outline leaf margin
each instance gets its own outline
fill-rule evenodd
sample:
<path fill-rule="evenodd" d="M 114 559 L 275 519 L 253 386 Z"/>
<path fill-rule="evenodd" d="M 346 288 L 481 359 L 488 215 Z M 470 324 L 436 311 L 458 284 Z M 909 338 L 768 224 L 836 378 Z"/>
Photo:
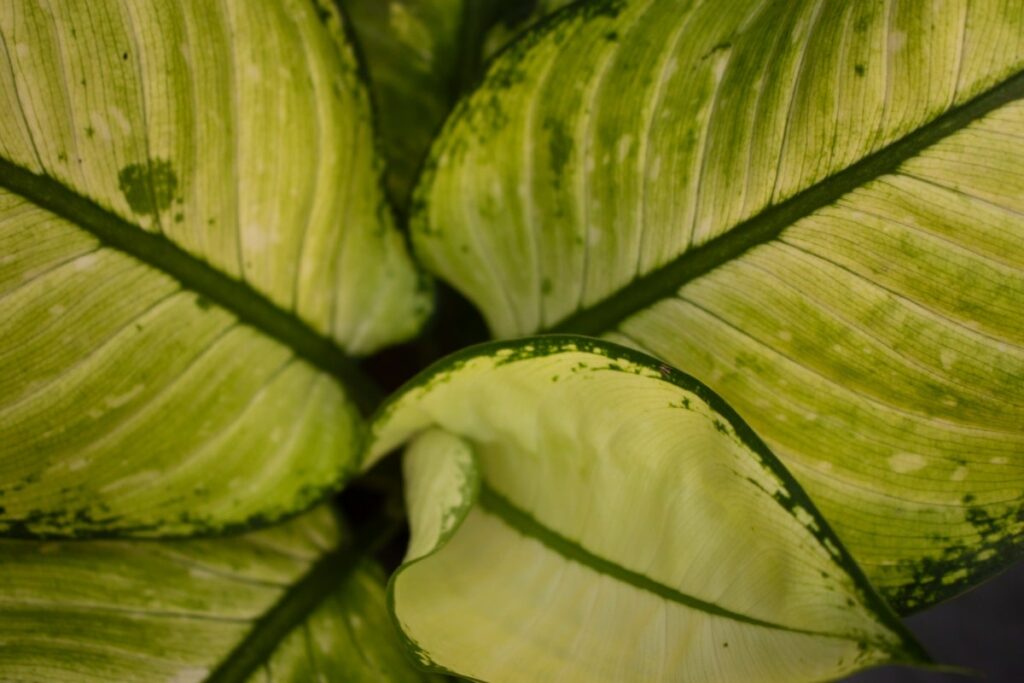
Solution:
<path fill-rule="evenodd" d="M 396 457 L 394 450 L 411 448 L 417 438 L 433 430 L 448 434 L 435 425 L 412 433 L 396 444 L 386 440 L 384 448 L 379 446 L 381 423 L 385 426 L 403 398 L 417 388 L 428 392 L 434 383 L 445 383 L 447 375 L 454 374 L 469 361 L 482 356 L 497 357 L 503 352 L 497 366 L 568 351 L 592 352 L 612 360 L 620 359 L 642 366 L 653 374 L 645 375 L 694 393 L 730 423 L 739 439 L 760 459 L 759 464 L 778 476 L 792 497 L 789 503 L 775 499 L 789 513 L 792 506 L 803 507 L 818 523 L 819 531 L 809 531 L 818 542 L 837 552 L 831 556 L 853 580 L 872 613 L 900 639 L 905 657 L 866 667 L 861 670 L 887 665 L 908 666 L 943 671 L 954 670 L 936 663 L 869 580 L 802 487 L 754 431 L 724 400 L 699 380 L 653 357 L 607 340 L 578 335 L 551 333 L 509 340 L 495 340 L 467 347 L 437 361 L 423 370 L 386 398 L 369 419 L 369 441 L 359 468 L 364 472 L 385 457 Z M 388 609 L 411 661 L 425 671 L 437 674 L 465 676 L 434 662 L 429 655 L 404 629 L 398 616 L 394 593 L 396 581 L 405 569 L 440 552 L 457 532 L 468 514 L 486 492 L 474 448 L 461 435 L 449 435 L 463 443 L 470 456 L 473 466 L 465 497 L 453 510 L 457 513 L 456 521 L 428 552 L 409 562 L 404 561 L 392 574 L 387 585 Z"/>

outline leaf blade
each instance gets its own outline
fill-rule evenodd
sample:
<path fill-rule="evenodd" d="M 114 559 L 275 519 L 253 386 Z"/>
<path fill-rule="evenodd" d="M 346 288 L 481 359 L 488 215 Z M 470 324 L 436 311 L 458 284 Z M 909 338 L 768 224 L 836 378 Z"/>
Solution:
<path fill-rule="evenodd" d="M 710 4 L 654 2 L 597 3 L 592 11 L 563 11 L 516 55 L 496 63 L 479 96 L 450 121 L 421 184 L 415 246 L 426 264 L 476 302 L 498 337 L 543 330 L 597 334 L 653 354 L 705 381 L 734 405 L 796 473 L 882 591 L 904 611 L 922 608 L 980 580 L 1021 554 L 1024 481 L 1020 477 L 1020 357 L 1021 332 L 1010 311 L 1024 293 L 1017 156 L 1024 51 L 1012 34 L 1022 17 L 992 3 L 939 8 L 819 3 L 735 5 L 720 12 Z"/>
<path fill-rule="evenodd" d="M 3 393 L 0 403 L 0 534 L 25 536 L 217 534 L 279 519 L 309 507 L 340 486 L 350 473 L 365 429 L 356 405 L 368 410 L 375 397 L 350 358 L 414 334 L 429 310 L 429 296 L 385 205 L 372 143 L 369 103 L 336 10 L 305 0 L 247 3 L 142 5 L 107 0 L 85 6 L 17 2 L 0 19 L 0 140 L 0 244 L 0 313 L 5 321 L 0 359 Z"/>
<path fill-rule="evenodd" d="M 365 59 L 379 120 L 383 151 L 388 162 L 387 183 L 392 201 L 404 211 L 416 174 L 433 136 L 456 98 L 455 78 L 459 65 L 459 57 L 464 48 L 462 28 L 469 5 L 461 0 L 433 0 L 429 2 L 397 2 L 384 4 L 365 0 L 347 0 L 341 5 L 349 18 Z"/>
<path fill-rule="evenodd" d="M 741 450 L 760 442 L 707 388 L 650 359 L 602 342 L 573 337 L 544 337 L 476 347 L 429 369 L 382 409 L 374 424 L 374 439 L 366 466 L 404 440 L 413 439 L 405 460 L 413 534 L 410 552 L 391 584 L 393 610 L 413 652 L 425 666 L 488 680 L 528 680 L 572 676 L 596 680 L 668 679 L 712 671 L 759 680 L 817 680 L 885 660 L 917 661 L 920 654 L 800 490 L 767 451 Z M 611 393 L 628 399 L 596 415 L 591 409 Z M 756 540 L 769 528 L 794 530 L 772 535 L 773 541 Z M 723 633 L 735 649 L 723 654 L 722 642 L 709 642 Z M 665 608 L 672 614 L 667 639 L 661 629 Z M 587 605 L 599 605 L 600 616 L 583 614 Z M 625 637 L 630 647 L 607 648 Z M 791 657 L 780 657 L 776 648 L 791 649 Z M 599 584 L 604 598 L 591 601 Z"/>
<path fill-rule="evenodd" d="M 378 571 L 342 544 L 342 535 L 329 510 L 323 507 L 280 526 L 231 539 L 151 542 L 123 541 L 48 542 L 3 540 L 5 573 L 0 585 L 5 640 L 18 646 L 5 648 L 0 664 L 4 677 L 22 680 L 208 680 L 298 680 L 297 674 L 347 676 L 346 680 L 422 680 L 407 665 L 386 617 L 384 586 Z M 245 666 L 228 671 L 217 666 L 262 629 L 265 616 L 295 601 L 294 586 L 312 582 L 319 595 L 283 629 L 259 641 L 266 649 L 246 652 Z M 345 626 L 345 620 L 364 620 L 358 634 Z M 315 646 L 307 647 L 306 638 L 314 638 Z M 333 653 L 321 651 L 329 643 Z"/>

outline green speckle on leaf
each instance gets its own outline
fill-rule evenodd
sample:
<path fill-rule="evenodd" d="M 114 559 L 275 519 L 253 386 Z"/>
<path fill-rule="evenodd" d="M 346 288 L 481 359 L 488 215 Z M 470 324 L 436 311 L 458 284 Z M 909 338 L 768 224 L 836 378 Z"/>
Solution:
<path fill-rule="evenodd" d="M 545 126 L 550 132 L 548 147 L 551 160 L 551 168 L 553 177 L 559 179 L 573 151 L 573 140 L 567 131 L 564 123 L 557 119 L 551 118 L 545 121 Z"/>
<path fill-rule="evenodd" d="M 170 205 L 178 185 L 177 177 L 170 163 L 166 160 L 154 159 L 146 163 L 129 165 L 121 169 L 118 175 L 119 187 L 133 212 L 137 214 L 156 215 L 158 211 L 167 209 Z"/>
<path fill-rule="evenodd" d="M 604 17 L 610 19 L 616 18 L 624 8 L 626 4 L 624 0 L 596 0 L 588 3 L 583 3 L 579 6 L 579 10 L 584 18 L 588 20 L 597 17 Z"/>
<path fill-rule="evenodd" d="M 315 7 L 318 19 L 322 24 L 327 25 L 332 17 L 331 11 L 320 2 L 315 2 Z"/>

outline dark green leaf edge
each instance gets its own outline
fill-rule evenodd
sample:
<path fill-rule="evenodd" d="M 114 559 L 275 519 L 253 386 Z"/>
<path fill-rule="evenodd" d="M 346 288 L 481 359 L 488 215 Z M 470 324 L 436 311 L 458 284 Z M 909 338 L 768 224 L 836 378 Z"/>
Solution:
<path fill-rule="evenodd" d="M 243 521 L 225 524 L 213 524 L 184 512 L 178 520 L 192 525 L 192 531 L 167 533 L 163 523 L 124 525 L 106 529 L 68 527 L 64 533 L 39 532 L 31 527 L 36 523 L 61 511 L 50 511 L 31 514 L 22 518 L 4 520 L 7 528 L 0 533 L 0 539 L 39 541 L 50 539 L 75 541 L 132 539 L 136 541 L 151 542 L 186 539 L 221 538 L 262 529 L 289 521 L 328 501 L 334 494 L 342 490 L 348 482 L 361 473 L 359 461 L 368 444 L 368 423 L 365 419 L 354 420 L 350 448 L 354 459 L 338 469 L 333 481 L 319 487 L 300 488 L 301 504 L 281 513 L 251 515 Z M 118 515 L 104 520 L 76 517 L 73 522 L 114 524 L 119 520 Z M 365 418 L 369 405 L 362 409 L 346 403 L 345 409 L 361 418 Z M 378 405 L 379 392 L 374 383 L 373 405 Z M 0 187 L 3 183 L 3 161 L 0 157 Z M 348 396 L 351 387 L 343 387 Z"/>
<path fill-rule="evenodd" d="M 1024 97 L 1024 71 L 1019 71 L 969 100 L 946 111 L 911 132 L 780 202 L 769 206 L 725 233 L 679 255 L 662 266 L 636 278 L 600 302 L 575 312 L 540 333 L 599 335 L 615 329 L 619 323 L 664 298 L 672 297 L 683 285 L 737 258 L 750 249 L 775 239 L 784 229 L 854 190 L 895 170 L 907 160 L 1003 106 Z M 597 16 L 615 18 L 621 9 L 622 0 L 601 0 L 590 3 L 576 1 L 545 17 L 498 52 L 490 62 L 482 83 L 507 81 L 506 72 L 516 67 L 523 55 L 552 30 L 579 14 L 589 21 Z M 410 223 L 422 232 L 429 232 L 428 197 L 439 160 L 448 143 L 448 133 L 455 128 L 474 106 L 471 93 L 455 107 L 432 146 L 413 194 Z"/>
<path fill-rule="evenodd" d="M 1024 97 L 1024 71 L 1019 71 L 959 106 L 951 108 L 917 129 L 777 204 L 771 205 L 722 235 L 684 253 L 660 267 L 637 278 L 593 306 L 579 310 L 537 334 L 600 335 L 616 330 L 620 323 L 662 299 L 673 297 L 682 286 L 736 259 L 753 248 L 772 241 L 795 222 L 832 203 L 851 191 L 896 170 L 906 161 L 999 108 Z M 1007 538 L 989 549 L 995 554 L 981 562 L 969 551 L 958 557 L 925 558 L 913 570 L 917 583 L 893 589 L 888 598 L 899 615 L 910 615 L 956 596 L 1008 569 L 1012 564 L 1024 558 L 1024 538 Z M 499 79 L 521 59 L 521 55 L 553 29 L 580 13 L 587 19 L 599 16 L 615 18 L 621 8 L 622 0 L 578 0 L 546 16 L 499 51 L 490 62 L 483 82 Z M 428 196 L 447 135 L 472 107 L 472 92 L 458 103 L 432 146 L 413 193 L 409 221 L 414 230 L 429 231 Z M 968 571 L 965 577 L 950 583 L 941 583 L 941 577 L 960 568 Z"/>
<path fill-rule="evenodd" d="M 465 117 L 473 105 L 474 97 L 489 80 L 503 80 L 515 70 L 523 55 L 545 36 L 576 15 L 582 15 L 586 20 L 596 16 L 615 17 L 621 11 L 624 0 L 571 0 L 573 1 L 540 18 L 528 28 L 520 32 L 496 52 L 476 67 L 484 72 L 471 77 L 467 74 L 461 74 L 466 79 L 459 86 L 461 90 L 448 115 L 441 123 L 428 149 L 420 161 L 415 180 L 408 199 L 408 233 L 422 232 L 429 223 L 426 213 L 428 191 L 434 177 L 448 131 L 456 125 L 461 118 Z"/>
<path fill-rule="evenodd" d="M 163 523 L 143 524 L 132 526 L 121 526 L 110 529 L 85 529 L 69 527 L 65 533 L 49 533 L 32 530 L 31 525 L 53 513 L 44 513 L 3 522 L 9 526 L 0 533 L 0 540 L 14 540 L 37 541 L 55 540 L 66 541 L 123 540 L 158 543 L 162 541 L 225 538 L 282 524 L 303 515 L 321 504 L 325 504 L 349 482 L 361 473 L 357 463 L 351 463 L 340 469 L 334 481 L 322 487 L 302 489 L 302 493 L 309 496 L 298 506 L 285 512 L 276 514 L 254 514 L 240 522 L 224 524 L 213 524 L 183 513 L 179 520 L 192 524 L 193 531 L 166 533 Z M 363 424 L 361 429 L 354 431 L 352 453 L 358 454 L 364 451 L 367 440 L 367 430 Z M 110 523 L 118 521 L 116 516 L 110 519 L 84 520 L 91 523 L 103 522 Z M 83 521 L 77 517 L 73 521 Z"/>
<path fill-rule="evenodd" d="M 445 382 L 469 361 L 480 356 L 495 356 L 499 351 L 512 352 L 495 361 L 498 366 L 569 351 L 592 353 L 613 360 L 623 360 L 657 372 L 661 381 L 693 393 L 729 422 L 739 439 L 759 457 L 761 465 L 779 478 L 791 498 L 772 496 L 788 512 L 797 506 L 803 507 L 818 523 L 818 530 L 809 529 L 820 544 L 835 548 L 834 558 L 851 577 L 868 606 L 881 622 L 901 638 L 903 649 L 892 653 L 890 664 L 933 666 L 931 658 L 873 586 L 801 486 L 757 435 L 727 403 L 699 380 L 650 356 L 610 342 L 582 336 L 552 334 L 509 341 L 495 341 L 469 347 L 442 359 L 418 374 L 385 401 L 371 418 L 371 446 L 377 426 L 386 421 L 404 395 L 415 388 L 429 391 L 432 387 Z M 394 584 L 405 569 L 439 552 L 457 532 L 472 506 L 477 503 L 524 535 L 539 541 L 562 556 L 637 587 L 697 609 L 760 626 L 825 637 L 848 637 L 788 628 L 735 614 L 664 586 L 591 553 L 574 542 L 549 529 L 505 499 L 481 480 L 477 466 L 468 475 L 462 504 L 451 512 L 456 521 L 429 553 L 398 568 L 389 580 L 387 594 L 388 610 L 413 663 L 429 672 L 461 675 L 433 662 L 423 648 L 403 630 L 395 609 Z M 679 595 L 665 596 L 666 591 Z"/>
<path fill-rule="evenodd" d="M 431 659 L 428 652 L 407 633 L 399 620 L 395 606 L 394 590 L 397 580 L 405 570 L 429 558 L 442 550 L 461 527 L 463 522 L 480 496 L 482 484 L 476 454 L 472 447 L 467 443 L 472 459 L 472 465 L 463 469 L 466 478 L 461 491 L 459 506 L 446 511 L 454 521 L 449 529 L 440 536 L 438 541 L 428 553 L 409 562 L 405 562 L 395 570 L 389 578 L 386 589 L 386 602 L 387 610 L 409 661 L 418 668 L 426 672 L 446 675 L 468 680 L 476 680 L 442 666 Z"/>
<path fill-rule="evenodd" d="M 360 367 L 359 359 L 349 355 L 333 340 L 315 330 L 293 313 L 282 309 L 248 284 L 223 273 L 163 236 L 149 233 L 47 175 L 34 173 L 0 156 L 0 188 L 6 189 L 93 235 L 104 245 L 130 255 L 140 262 L 178 281 L 182 287 L 195 293 L 199 301 L 212 302 L 236 316 L 239 321 L 280 342 L 301 359 L 335 379 L 362 419 L 371 414 L 384 398 L 384 393 L 376 381 Z M 256 530 L 288 521 L 324 502 L 358 473 L 358 468 L 352 464 L 339 470 L 336 481 L 317 490 L 308 491 L 308 501 L 299 509 L 275 516 L 254 515 L 242 522 L 224 525 L 205 525 L 192 519 L 199 530 L 185 534 L 159 534 L 159 539 L 223 537 Z M 8 521 L 9 528 L 0 534 L 0 538 L 31 540 L 58 538 L 70 540 L 115 539 L 134 536 L 141 540 L 156 539 L 161 525 L 142 525 L 111 530 L 77 531 L 74 536 L 43 534 L 28 530 L 33 519 Z M 357 72 L 365 88 L 370 81 L 348 18 L 339 4 L 333 1 L 313 0 L 315 8 L 322 19 L 336 11 L 340 17 L 340 31 L 355 52 Z M 352 453 L 360 454 L 366 442 L 365 424 L 359 419 L 360 428 L 353 436 Z M 434 280 L 415 263 L 419 277 L 419 286 L 434 295 Z M 383 159 L 378 130 L 373 127 L 374 147 L 378 159 Z M 420 329 L 428 328 L 437 312 L 433 310 L 420 322 Z M 414 253 L 404 230 L 399 232 L 410 257 Z M 397 213 L 384 192 L 383 210 Z M 383 169 L 376 169 L 377 183 L 383 189 Z M 371 119 L 376 120 L 373 98 L 369 96 Z"/>

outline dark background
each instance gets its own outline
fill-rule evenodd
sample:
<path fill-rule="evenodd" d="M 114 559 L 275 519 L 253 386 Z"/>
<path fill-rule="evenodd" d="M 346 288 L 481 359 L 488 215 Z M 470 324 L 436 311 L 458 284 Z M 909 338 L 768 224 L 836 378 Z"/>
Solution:
<path fill-rule="evenodd" d="M 937 663 L 973 669 L 977 677 L 894 667 L 883 667 L 847 678 L 843 683 L 970 683 L 976 679 L 989 683 L 1024 683 L 1024 562 L 1019 562 L 1002 574 L 954 599 L 906 619 L 907 624 Z"/>

